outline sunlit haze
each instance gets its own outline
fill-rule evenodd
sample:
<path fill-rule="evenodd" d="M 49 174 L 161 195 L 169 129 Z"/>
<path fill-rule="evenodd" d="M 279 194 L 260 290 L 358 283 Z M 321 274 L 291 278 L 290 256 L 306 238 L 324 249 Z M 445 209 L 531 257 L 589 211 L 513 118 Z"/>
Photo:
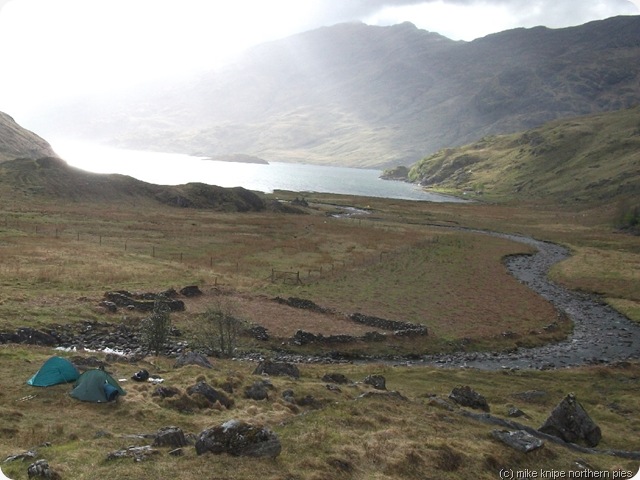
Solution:
<path fill-rule="evenodd" d="M 252 45 L 326 25 L 349 21 L 360 21 L 374 25 L 386 25 L 410 21 L 420 28 L 439 33 L 455 40 L 469 40 L 511 28 L 543 25 L 553 28 L 576 25 L 617 15 L 636 15 L 640 13 L 639 0 L 492 0 L 385 1 L 381 0 L 239 0 L 229 1 L 175 0 L 0 0 L 0 109 L 28 126 L 28 120 L 40 110 L 79 95 L 94 95 L 157 78 L 188 75 L 193 72 L 217 67 Z"/>

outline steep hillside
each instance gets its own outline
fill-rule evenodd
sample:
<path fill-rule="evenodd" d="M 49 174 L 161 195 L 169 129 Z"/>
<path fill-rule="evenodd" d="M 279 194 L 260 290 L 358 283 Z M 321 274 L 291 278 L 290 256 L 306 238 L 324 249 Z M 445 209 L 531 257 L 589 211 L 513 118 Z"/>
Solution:
<path fill-rule="evenodd" d="M 0 111 L 0 162 L 17 158 L 28 158 L 55 157 L 56 155 L 50 145 L 44 140 L 35 134 L 23 128 L 16 123 L 12 117 Z"/>
<path fill-rule="evenodd" d="M 266 206 L 262 198 L 252 192 L 240 187 L 226 188 L 202 184 L 190 184 L 175 186 L 163 186 L 146 183 L 128 176 L 89 173 L 67 165 L 62 159 L 51 157 L 35 159 L 18 159 L 0 163 L 0 192 L 15 200 L 22 195 L 30 197 L 38 196 L 55 200 L 64 200 L 90 202 L 124 202 L 136 204 L 147 203 L 158 203 L 178 207 L 208 208 L 216 210 L 237 212 L 265 210 Z"/>
<path fill-rule="evenodd" d="M 470 42 L 456 42 L 406 23 L 390 27 L 344 24 L 315 30 L 258 46 L 228 68 L 201 76 L 198 80 L 179 85 L 152 86 L 115 98 L 82 100 L 75 105 L 60 106 L 51 116 L 40 116 L 38 129 L 49 137 L 77 135 L 127 147 L 209 155 L 244 154 L 257 156 L 266 160 L 380 167 L 412 163 L 441 148 L 467 144 L 489 134 L 510 133 L 538 126 L 550 120 L 631 107 L 640 103 L 640 16 L 630 16 L 594 22 L 582 26 L 555 30 L 542 27 L 507 31 Z"/>
<path fill-rule="evenodd" d="M 521 133 L 502 136 L 488 136 L 477 142 L 460 148 L 444 149 L 422 160 L 411 168 L 408 178 L 425 186 L 483 195 L 490 199 L 549 200 L 557 202 L 605 202 L 617 199 L 640 197 L 640 107 L 617 112 L 579 117 L 568 120 L 550 122 L 541 127 Z"/>

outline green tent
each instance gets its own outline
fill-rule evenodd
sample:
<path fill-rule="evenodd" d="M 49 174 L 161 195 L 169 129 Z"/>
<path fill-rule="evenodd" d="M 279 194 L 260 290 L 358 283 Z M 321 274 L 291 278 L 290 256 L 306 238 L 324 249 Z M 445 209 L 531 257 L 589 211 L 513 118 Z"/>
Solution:
<path fill-rule="evenodd" d="M 46 361 L 41 367 L 26 383 L 33 386 L 46 387 L 62 383 L 66 383 L 74 381 L 78 379 L 80 375 L 75 366 L 68 360 L 57 356 L 53 356 Z"/>
<path fill-rule="evenodd" d="M 116 380 L 111 377 L 108 373 L 100 369 L 86 370 L 76 381 L 70 395 L 78 400 L 90 402 L 101 403 L 116 400 L 118 396 L 124 396 L 126 393 L 119 385 Z"/>

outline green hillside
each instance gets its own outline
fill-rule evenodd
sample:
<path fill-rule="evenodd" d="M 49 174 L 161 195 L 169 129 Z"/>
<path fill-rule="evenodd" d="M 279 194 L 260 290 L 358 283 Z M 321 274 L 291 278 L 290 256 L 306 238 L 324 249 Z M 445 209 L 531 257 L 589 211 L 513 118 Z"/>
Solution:
<path fill-rule="evenodd" d="M 184 208 L 199 208 L 233 212 L 260 211 L 267 207 L 265 201 L 255 193 L 241 187 L 227 188 L 199 183 L 171 186 L 150 184 L 125 175 L 91 173 L 70 166 L 60 158 L 46 157 L 35 160 L 22 159 L 0 162 L 0 194 L 9 198 L 19 198 L 39 197 L 43 199 L 50 198 L 56 201 L 119 203 L 123 202 L 140 206 L 145 205 L 161 204 Z"/>
<path fill-rule="evenodd" d="M 409 171 L 409 179 L 425 186 L 495 201 L 532 201 L 547 200 L 561 204 L 579 202 L 602 203 L 636 197 L 640 194 L 640 107 L 620 111 L 551 122 L 535 129 L 516 134 L 486 137 L 475 143 L 458 148 L 443 149 L 417 163 Z"/>

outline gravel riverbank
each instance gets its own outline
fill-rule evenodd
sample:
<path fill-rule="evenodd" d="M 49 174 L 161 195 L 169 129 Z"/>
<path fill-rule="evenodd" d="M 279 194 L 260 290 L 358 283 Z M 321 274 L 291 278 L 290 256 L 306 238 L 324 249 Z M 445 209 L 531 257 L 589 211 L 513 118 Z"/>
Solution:
<path fill-rule="evenodd" d="M 489 232 L 481 232 L 490 235 L 497 236 L 533 246 L 538 250 L 536 254 L 513 256 L 506 260 L 506 266 L 511 274 L 550 302 L 560 311 L 565 313 L 574 323 L 574 330 L 571 336 L 563 342 L 530 349 L 521 348 L 511 353 L 467 353 L 424 357 L 423 363 L 449 367 L 469 367 L 494 370 L 506 368 L 537 369 L 558 368 L 591 364 L 611 363 L 620 361 L 640 359 L 640 326 L 601 301 L 595 296 L 568 290 L 550 281 L 547 275 L 551 266 L 569 257 L 569 251 L 561 246 L 527 237 Z"/>

